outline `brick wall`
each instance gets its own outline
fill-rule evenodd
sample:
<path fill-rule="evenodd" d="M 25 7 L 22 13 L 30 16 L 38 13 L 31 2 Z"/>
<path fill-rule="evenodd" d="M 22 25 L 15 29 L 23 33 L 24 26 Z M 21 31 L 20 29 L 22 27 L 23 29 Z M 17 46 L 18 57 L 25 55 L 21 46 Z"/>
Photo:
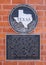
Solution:
<path fill-rule="evenodd" d="M 0 0 L 0 65 L 46 65 L 46 0 Z M 40 48 L 40 52 L 41 50 L 40 55 L 40 60 L 37 60 L 33 61 L 35 60 L 25 61 L 7 61 L 6 58 L 6 46 L 5 48 L 6 44 L 6 34 L 19 34 L 13 30 L 10 25 L 8 19 L 9 14 L 12 8 L 18 4 L 29 4 L 37 11 L 38 17 L 38 23 L 36 27 L 32 32 L 33 33 L 28 33 L 31 34 L 40 34 L 40 46 L 41 44 Z"/>

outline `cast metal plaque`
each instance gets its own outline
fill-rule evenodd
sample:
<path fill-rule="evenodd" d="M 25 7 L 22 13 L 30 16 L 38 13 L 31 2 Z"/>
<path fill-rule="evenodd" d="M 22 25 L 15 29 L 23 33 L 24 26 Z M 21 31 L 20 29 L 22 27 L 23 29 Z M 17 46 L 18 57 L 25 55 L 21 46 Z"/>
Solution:
<path fill-rule="evenodd" d="M 6 59 L 9 60 L 37 60 L 38 59 L 39 61 L 40 57 L 40 35 L 7 35 L 6 38 Z"/>
<path fill-rule="evenodd" d="M 27 33 L 32 31 L 36 26 L 38 21 L 38 17 L 36 12 L 32 7 L 28 5 L 22 4 L 23 5 L 18 5 L 14 7 L 10 13 L 9 17 L 9 21 L 12 28 L 16 31 L 22 33 Z"/>

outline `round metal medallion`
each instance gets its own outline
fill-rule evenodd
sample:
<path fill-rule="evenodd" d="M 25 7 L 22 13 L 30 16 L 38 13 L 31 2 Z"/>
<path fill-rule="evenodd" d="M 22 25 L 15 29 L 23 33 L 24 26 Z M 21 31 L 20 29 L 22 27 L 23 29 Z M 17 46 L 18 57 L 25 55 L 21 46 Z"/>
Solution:
<path fill-rule="evenodd" d="M 9 16 L 9 20 L 10 24 L 15 31 L 22 33 L 27 33 L 32 31 L 36 26 L 38 21 L 38 17 L 36 12 L 31 6 L 27 5 L 17 5 L 17 6 L 13 8 Z"/>

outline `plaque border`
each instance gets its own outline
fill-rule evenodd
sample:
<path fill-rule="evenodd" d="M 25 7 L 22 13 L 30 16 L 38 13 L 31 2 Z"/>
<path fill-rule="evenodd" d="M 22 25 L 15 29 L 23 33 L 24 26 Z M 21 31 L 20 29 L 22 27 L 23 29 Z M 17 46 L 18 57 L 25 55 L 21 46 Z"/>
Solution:
<path fill-rule="evenodd" d="M 41 60 L 41 42 L 39 46 L 40 46 L 40 50 L 39 50 L 40 52 L 39 52 L 40 55 L 39 55 L 39 59 L 24 59 L 24 60 L 23 59 L 19 59 L 19 60 L 15 59 L 12 60 L 12 59 L 9 60 L 9 59 L 6 58 L 7 57 L 7 55 L 5 55 L 5 61 L 40 61 Z M 6 37 L 7 37 L 7 35 L 23 35 L 23 34 L 6 34 Z M 6 52 L 7 50 L 6 50 L 6 38 L 5 38 L 5 54 L 6 54 Z M 40 34 L 26 34 L 26 35 L 39 35 L 40 36 Z M 25 35 L 25 34 L 24 34 Z"/>

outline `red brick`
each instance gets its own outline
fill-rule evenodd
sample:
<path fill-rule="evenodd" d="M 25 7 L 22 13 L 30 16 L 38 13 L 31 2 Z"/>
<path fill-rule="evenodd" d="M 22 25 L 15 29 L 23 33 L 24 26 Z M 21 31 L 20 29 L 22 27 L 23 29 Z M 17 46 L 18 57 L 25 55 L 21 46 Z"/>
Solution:
<path fill-rule="evenodd" d="M 46 65 L 46 62 L 44 62 L 44 65 Z M 46 61 L 46 60 L 45 59 L 45 61 Z"/>
<path fill-rule="evenodd" d="M 44 39 L 46 39 L 46 32 L 44 35 Z"/>
<path fill-rule="evenodd" d="M 10 4 L 11 2 L 11 0 L 3 0 L 5 1 L 1 0 L 0 0 L 0 4 Z"/>
<path fill-rule="evenodd" d="M 43 45 L 41 45 L 40 49 L 43 50 Z"/>
<path fill-rule="evenodd" d="M 45 17 L 46 15 L 46 10 L 45 12 Z"/>
<path fill-rule="evenodd" d="M 43 40 L 44 39 L 40 38 L 40 43 L 43 44 L 44 44 Z"/>
<path fill-rule="evenodd" d="M 42 61 L 44 60 L 44 56 L 42 54 L 40 57 L 41 62 Z"/>
<path fill-rule="evenodd" d="M 46 6 L 41 5 L 37 5 L 36 8 L 36 10 L 46 10 Z"/>
<path fill-rule="evenodd" d="M 14 5 L 3 5 L 3 9 L 8 10 L 12 9 L 12 8 L 16 6 Z"/>
<path fill-rule="evenodd" d="M 34 34 L 38 34 L 42 33 L 43 29 L 42 31 L 42 27 L 40 28 L 41 27 L 36 27 L 34 31 Z"/>
<path fill-rule="evenodd" d="M 46 49 L 46 45 L 43 45 L 43 49 L 41 50 L 45 51 Z"/>
<path fill-rule="evenodd" d="M 1 32 L 0 37 L 1 38 L 5 38 L 5 34 L 4 33 L 2 34 Z"/>
<path fill-rule="evenodd" d="M 38 61 L 37 60 L 36 65 L 43 65 L 43 62 Z"/>
<path fill-rule="evenodd" d="M 27 62 L 27 65 L 34 65 L 34 62 L 29 62 L 31 61 Z"/>
<path fill-rule="evenodd" d="M 12 0 L 12 3 L 15 4 L 24 4 L 25 2 L 25 0 Z"/>
<path fill-rule="evenodd" d="M 1 15 L 0 17 L 0 22 L 1 20 Z"/>
<path fill-rule="evenodd" d="M 42 25 L 45 19 L 43 15 L 42 17 L 38 17 L 39 24 L 41 21 L 42 23 Z"/>
<path fill-rule="evenodd" d="M 46 44 L 46 39 L 43 39 L 42 43 L 43 41 L 43 44 Z"/>
<path fill-rule="evenodd" d="M 45 0 L 45 4 L 46 4 L 46 0 Z"/>
<path fill-rule="evenodd" d="M 3 40 L 1 38 L 0 41 L 0 45 L 3 44 Z"/>
<path fill-rule="evenodd" d="M 44 20 L 46 23 L 46 17 L 45 15 Z"/>
<path fill-rule="evenodd" d="M 3 28 L 3 32 L 6 33 L 13 33 L 17 34 L 18 33 L 11 28 Z"/>
<path fill-rule="evenodd" d="M 41 16 L 43 16 L 43 11 L 37 11 L 37 15 L 40 17 Z"/>
<path fill-rule="evenodd" d="M 3 21 L 8 21 L 8 16 L 3 16 Z"/>
<path fill-rule="evenodd" d="M 40 37 L 43 39 L 44 35 L 44 33 L 41 33 Z"/>
<path fill-rule="evenodd" d="M 20 65 L 27 65 L 27 63 L 23 61 L 17 63 Z"/>
<path fill-rule="evenodd" d="M 4 45 L 0 45 L 0 50 L 4 50 L 5 48 L 5 46 Z"/>
<path fill-rule="evenodd" d="M 8 62 L 4 62 L 4 64 L 2 65 L 17 65 L 17 62 L 15 62 L 11 61 L 11 63 L 9 60 Z"/>
<path fill-rule="evenodd" d="M 44 28 L 46 28 L 46 21 L 44 19 L 44 23 L 42 24 L 44 24 Z"/>
<path fill-rule="evenodd" d="M 4 61 L 5 59 L 5 57 L 4 56 L 0 56 L 0 61 Z"/>
<path fill-rule="evenodd" d="M 5 44 L 6 40 L 4 38 L 3 40 L 3 44 Z"/>
<path fill-rule="evenodd" d="M 9 15 L 10 12 L 8 11 L 0 11 L 0 15 Z"/>
<path fill-rule="evenodd" d="M 46 32 L 46 28 L 44 26 L 43 30 L 44 34 Z M 44 37 L 44 39 L 45 39 L 45 38 Z"/>
<path fill-rule="evenodd" d="M 36 10 L 36 5 L 32 5 L 30 6 Z"/>
<path fill-rule="evenodd" d="M 43 23 L 42 22 L 38 22 L 37 27 L 38 28 L 42 28 L 43 27 Z"/>
<path fill-rule="evenodd" d="M 0 26 L 9 26 L 10 25 L 9 22 L 0 22 Z"/>
<path fill-rule="evenodd" d="M 4 28 L 0 28 L 0 33 L 2 33 L 3 29 Z"/>
<path fill-rule="evenodd" d="M 29 0 L 27 1 L 31 4 L 43 4 L 43 0 Z"/>
<path fill-rule="evenodd" d="M 0 4 L 0 8 L 1 10 L 1 6 Z"/>
<path fill-rule="evenodd" d="M 46 55 L 45 57 L 44 55 L 44 61 L 46 61 Z M 46 62 L 45 63 L 44 65 L 46 65 Z"/>
<path fill-rule="evenodd" d="M 0 50 L 0 56 L 4 55 L 4 52 Z"/>
<path fill-rule="evenodd" d="M 46 53 L 46 49 L 45 51 L 41 51 L 41 55 L 44 55 L 45 57 Z"/>
<path fill-rule="evenodd" d="M 2 65 L 2 62 L 0 62 L 0 65 Z"/>
<path fill-rule="evenodd" d="M 40 44 L 45 44 L 43 42 L 43 38 L 40 37 Z"/>

